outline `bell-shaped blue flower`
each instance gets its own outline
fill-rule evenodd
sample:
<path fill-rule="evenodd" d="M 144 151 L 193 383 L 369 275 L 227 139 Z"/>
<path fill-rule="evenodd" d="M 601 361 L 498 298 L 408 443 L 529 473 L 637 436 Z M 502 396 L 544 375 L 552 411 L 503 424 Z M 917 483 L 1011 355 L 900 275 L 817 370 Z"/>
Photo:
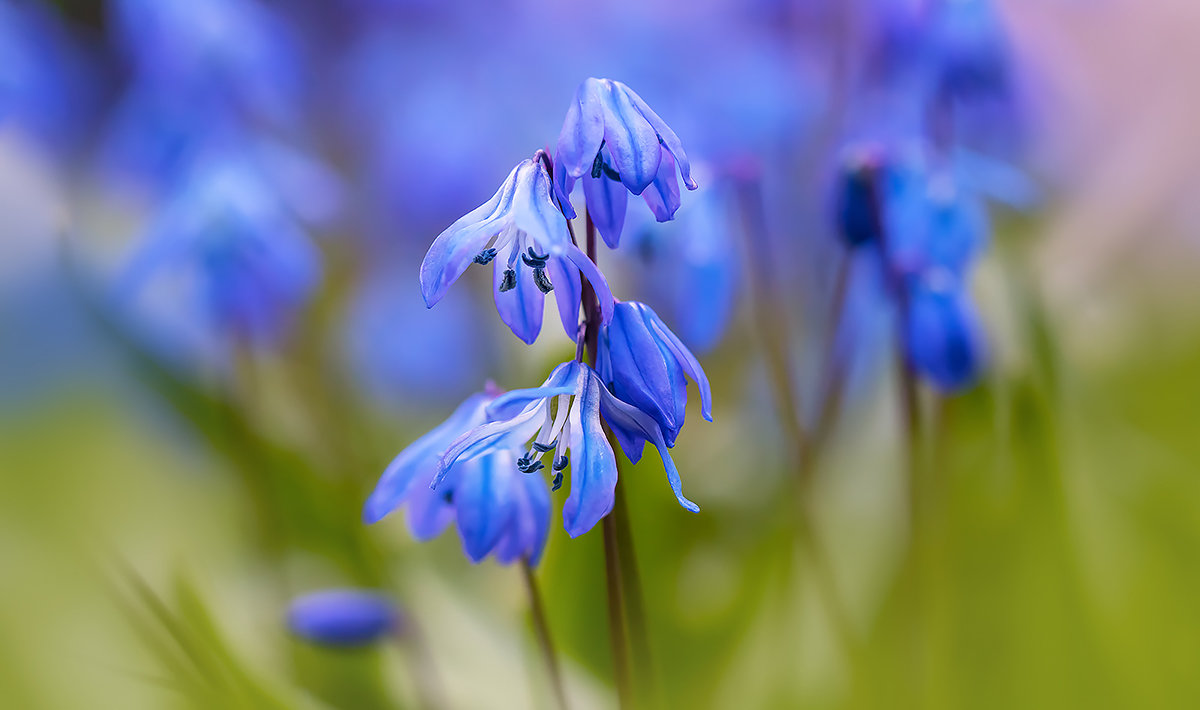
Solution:
<path fill-rule="evenodd" d="M 987 355 L 979 316 L 960 279 L 945 269 L 936 268 L 914 280 L 909 287 L 906 342 L 909 361 L 914 369 L 942 392 L 956 392 L 971 386 L 978 380 L 986 365 Z"/>
<path fill-rule="evenodd" d="M 579 273 L 586 277 L 597 293 L 605 322 L 611 318 L 613 299 L 605 279 L 592 262 L 571 240 L 565 217 L 551 199 L 550 178 L 542 161 L 536 158 L 522 161 L 509 175 L 492 199 L 455 222 L 437 237 L 426 254 L 420 270 L 422 292 L 427 306 L 431 307 L 439 301 L 449 287 L 473 263 L 484 265 L 494 262 L 494 299 L 501 318 L 521 340 L 532 345 L 541 330 L 545 294 L 554 290 L 563 327 L 572 339 L 577 335 L 582 284 Z"/>
<path fill-rule="evenodd" d="M 547 538 L 551 504 L 545 481 L 539 476 L 521 472 L 518 467 L 519 447 L 498 447 L 481 456 L 457 462 L 443 470 L 438 467 L 443 453 L 463 432 L 488 422 L 488 406 L 499 394 L 490 387 L 487 392 L 472 395 L 443 423 L 402 451 L 385 470 L 364 508 L 364 521 L 374 523 L 402 505 L 407 506 L 407 524 L 414 537 L 423 541 L 437 537 L 452 521 L 456 522 L 465 553 L 475 563 L 492 553 L 502 565 L 524 558 L 535 564 L 539 561 Z M 430 484 L 440 472 L 439 484 L 435 490 Z"/>
<path fill-rule="evenodd" d="M 307 594 L 292 600 L 287 612 L 287 624 L 292 633 L 301 638 L 316 644 L 337 647 L 352 647 L 370 645 L 399 632 L 402 627 L 402 616 L 396 603 L 388 597 L 375 591 L 352 589 L 332 589 Z"/>
<path fill-rule="evenodd" d="M 176 189 L 151 224 L 149 232 L 126 272 L 126 288 L 142 289 L 151 279 L 177 277 L 192 293 L 195 302 L 218 329 L 253 341 L 274 340 L 284 332 L 294 312 L 309 299 L 320 278 L 320 264 L 317 250 L 263 174 L 243 160 L 219 155 L 199 163 Z"/>
<path fill-rule="evenodd" d="M 516 469 L 530 473 L 544 468 L 543 456 L 553 451 L 551 470 L 555 473 L 555 489 L 561 484 L 566 467 L 571 466 L 571 489 L 563 509 L 564 527 L 573 538 L 588 531 L 612 509 L 617 478 L 616 458 L 605 434 L 600 418 L 609 425 L 627 456 L 635 462 L 640 457 L 643 444 L 648 440 L 658 448 L 672 490 L 681 506 L 696 513 L 698 507 L 682 495 L 681 483 L 659 425 L 649 415 L 613 396 L 592 368 L 576 360 L 558 365 L 541 387 L 503 393 L 487 406 L 487 422 L 460 435 L 442 455 L 433 485 L 439 490 L 461 461 L 529 445 L 528 452 L 516 460 Z"/>
<path fill-rule="evenodd" d="M 703 369 L 690 351 L 666 326 L 649 306 L 636 302 L 619 302 L 615 308 L 613 321 L 601 331 L 597 369 L 602 380 L 611 384 L 613 395 L 652 417 L 658 423 L 667 446 L 673 446 L 686 414 L 687 388 L 685 374 L 695 382 L 700 392 L 702 413 L 706 420 L 712 421 L 710 385 Z"/>
<path fill-rule="evenodd" d="M 671 220 L 681 204 L 676 169 L 689 190 L 697 189 L 688 159 L 678 136 L 634 91 L 621 82 L 605 79 L 588 78 L 580 86 L 568 110 L 558 142 L 555 160 L 555 188 L 564 213 L 569 217 L 576 216 L 569 199 L 576 180 L 583 179 L 588 208 L 605 242 L 612 248 L 618 245 L 628 197 L 616 187 L 616 182 L 635 195 L 642 195 L 659 221 Z"/>

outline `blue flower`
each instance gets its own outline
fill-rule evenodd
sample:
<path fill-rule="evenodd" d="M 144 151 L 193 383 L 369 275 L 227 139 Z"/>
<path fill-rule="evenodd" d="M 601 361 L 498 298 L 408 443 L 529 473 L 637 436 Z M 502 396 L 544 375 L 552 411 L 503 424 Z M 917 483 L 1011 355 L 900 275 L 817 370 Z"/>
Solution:
<path fill-rule="evenodd" d="M 987 355 L 978 313 L 959 279 L 945 269 L 938 268 L 930 271 L 911 284 L 908 295 L 907 331 L 905 336 L 910 364 L 936 388 L 944 392 L 956 392 L 971 386 L 978 380 L 986 365 Z"/>
<path fill-rule="evenodd" d="M 309 299 L 321 276 L 317 250 L 262 174 L 244 161 L 222 157 L 203 161 L 186 178 L 156 216 L 141 247 L 129 265 L 125 282 L 126 289 L 142 289 L 154 278 L 182 277 L 184 285 L 192 290 L 194 301 L 217 328 L 252 341 L 273 341 L 283 334 L 293 313 Z"/>
<path fill-rule="evenodd" d="M 836 179 L 836 219 L 837 233 L 847 247 L 853 248 L 869 244 L 879 244 L 882 238 L 883 220 L 880 215 L 882 182 L 885 160 L 882 148 L 872 144 L 853 145 L 845 151 Z"/>
<path fill-rule="evenodd" d="M 567 113 L 557 145 L 555 160 L 555 187 L 564 213 L 573 219 L 575 213 L 569 199 L 576 180 L 583 179 L 588 208 L 599 232 L 609 246 L 615 248 L 618 244 L 626 210 L 627 196 L 617 183 L 635 195 L 642 195 L 658 221 L 670 221 L 681 204 L 676 174 L 676 164 L 685 185 L 692 191 L 698 186 L 691 176 L 690 164 L 678 136 L 631 88 L 616 80 L 588 78 L 581 84 Z"/>
<path fill-rule="evenodd" d="M 723 336 L 735 311 L 741 267 L 740 250 L 735 241 L 738 226 L 731 180 L 704 180 L 695 197 L 682 207 L 676 219 L 665 225 L 655 224 L 646 216 L 630 232 L 631 242 L 624 255 L 637 285 L 638 299 L 660 304 L 658 310 L 671 321 L 677 334 L 694 352 L 708 351 L 715 346 Z"/>
<path fill-rule="evenodd" d="M 461 461 L 529 445 L 528 451 L 514 462 L 516 468 L 528 474 L 546 467 L 541 458 L 553 451 L 551 468 L 555 475 L 555 489 L 562 483 L 564 470 L 571 465 L 571 489 L 563 509 L 564 527 L 573 538 L 587 532 L 612 509 L 617 478 L 616 459 L 601 422 L 602 415 L 630 460 L 638 461 L 645 441 L 653 443 L 660 453 L 670 485 L 680 505 L 695 513 L 699 508 L 683 496 L 679 477 L 659 426 L 650 416 L 612 395 L 592 368 L 575 360 L 558 365 L 541 387 L 507 392 L 486 406 L 486 421 L 459 435 L 441 457 L 433 484 L 437 490 L 450 478 Z"/>
<path fill-rule="evenodd" d="M 605 323 L 611 318 L 613 299 L 606 281 L 592 262 L 572 241 L 565 218 L 550 198 L 550 177 L 540 159 L 523 160 L 509 175 L 492 199 L 455 222 L 437 237 L 426 254 L 420 270 L 421 291 L 429 308 L 440 300 L 450 285 L 473 263 L 484 265 L 494 261 L 494 299 L 501 318 L 521 340 L 532 345 L 541 331 L 545 293 L 555 292 L 563 327 L 572 339 L 577 335 L 581 288 L 580 271 L 597 292 Z"/>
<path fill-rule="evenodd" d="M 293 634 L 311 642 L 326 646 L 349 647 L 369 645 L 398 632 L 402 624 L 401 614 L 396 604 L 389 598 L 376 592 L 351 589 L 334 589 L 307 594 L 293 600 L 287 612 L 287 624 Z"/>
<path fill-rule="evenodd" d="M 414 537 L 423 541 L 437 537 L 452 521 L 456 522 L 465 553 L 475 563 L 492 553 L 502 565 L 524 558 L 536 565 L 543 552 L 548 532 L 551 504 L 545 481 L 539 476 L 521 472 L 518 466 L 519 446 L 497 447 L 481 456 L 460 461 L 441 469 L 439 464 L 442 454 L 462 432 L 487 422 L 488 406 L 499 393 L 490 387 L 487 392 L 471 395 L 446 421 L 402 451 L 385 470 L 364 508 L 364 521 L 374 523 L 402 505 L 407 505 L 407 523 Z M 435 490 L 431 485 L 436 475 L 440 479 Z"/>
<path fill-rule="evenodd" d="M 673 446 L 686 414 L 687 388 L 685 374 L 695 382 L 700 392 L 703 416 L 711 422 L 711 392 L 707 378 L 699 363 L 689 350 L 666 326 L 650 307 L 638 302 L 620 302 L 616 306 L 612 322 L 601 331 L 598 361 L 598 371 L 602 380 L 611 384 L 614 395 L 652 417 L 657 423 L 668 446 Z"/>

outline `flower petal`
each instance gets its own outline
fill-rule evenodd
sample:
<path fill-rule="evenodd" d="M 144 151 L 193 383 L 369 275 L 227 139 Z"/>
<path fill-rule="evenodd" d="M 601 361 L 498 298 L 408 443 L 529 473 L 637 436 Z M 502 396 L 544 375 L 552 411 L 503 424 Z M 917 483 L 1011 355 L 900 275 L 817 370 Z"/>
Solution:
<path fill-rule="evenodd" d="M 542 163 L 524 162 L 521 167 L 521 174 L 517 176 L 515 193 L 512 205 L 514 225 L 536 243 L 538 247 L 552 254 L 561 254 L 571 241 L 565 216 L 550 198 L 550 180 Z"/>
<path fill-rule="evenodd" d="M 614 249 L 618 247 L 627 209 L 628 193 L 624 185 L 605 176 L 594 177 L 589 173 L 582 178 L 584 194 L 588 211 L 596 227 L 607 245 Z M 646 191 L 647 202 L 651 191 Z"/>
<path fill-rule="evenodd" d="M 635 195 L 640 195 L 655 178 L 661 158 L 661 152 L 658 136 L 654 129 L 632 103 L 623 85 L 604 79 L 605 90 L 599 92 L 600 102 L 604 112 L 604 140 L 612 159 L 613 166 L 620 174 L 622 183 Z"/>
<path fill-rule="evenodd" d="M 501 319 L 517 337 L 527 344 L 533 344 L 539 335 L 542 325 L 544 313 L 544 295 L 535 284 L 529 269 L 518 262 L 513 265 L 516 271 L 515 287 L 507 291 L 500 290 L 505 274 L 509 267 L 507 259 L 497 257 L 494 262 L 493 294 L 496 307 Z"/>
<path fill-rule="evenodd" d="M 616 398 L 600 385 L 600 407 L 605 419 L 614 431 L 620 428 L 630 432 L 636 432 L 646 440 L 654 444 L 658 450 L 671 487 L 680 505 L 691 512 L 699 512 L 699 507 L 683 496 L 680 478 L 657 423 L 650 417 L 631 405 Z M 592 377 L 593 381 L 599 383 L 598 378 Z"/>
<path fill-rule="evenodd" d="M 642 196 L 658 222 L 666 222 L 672 220 L 681 205 L 681 201 L 678 183 L 675 173 L 675 162 L 669 153 L 663 153 L 658 172 L 650 188 L 643 192 Z"/>
<path fill-rule="evenodd" d="M 570 445 L 571 465 L 570 494 L 564 504 L 563 511 L 564 526 L 571 537 L 578 537 L 592 528 L 612 510 L 617 479 L 616 459 L 600 422 L 600 392 L 604 387 L 591 369 L 587 367 L 570 415 L 571 439 Z M 582 369 L 588 366 L 578 365 Z"/>
<path fill-rule="evenodd" d="M 607 324 L 611 321 L 615 304 L 615 300 L 605 278 L 592 261 L 576 245 L 568 243 L 565 255 L 582 273 L 583 277 L 587 279 L 592 286 L 600 305 L 603 323 Z"/>
<path fill-rule="evenodd" d="M 588 78 L 581 83 L 567 112 L 557 145 L 555 164 L 563 185 L 568 185 L 564 178 L 578 178 L 589 171 L 604 138 L 605 120 L 601 102 L 601 95 L 607 92 L 600 79 Z"/>
<path fill-rule="evenodd" d="M 497 560 L 504 565 L 525 557 L 532 566 L 536 566 L 542 557 L 548 535 L 551 512 L 551 500 L 547 485 L 540 475 L 534 474 L 521 474 L 516 477 L 516 505 L 513 519 L 506 534 L 495 550 Z"/>
<path fill-rule="evenodd" d="M 554 286 L 554 293 L 561 322 L 569 338 L 575 339 L 578 333 L 582 286 L 578 268 L 564 259 L 553 257 L 547 262 L 547 272 Z"/>
<path fill-rule="evenodd" d="M 684 406 L 686 402 L 686 383 L 679 365 L 660 347 L 643 314 L 644 305 L 632 302 L 623 302 L 617 305 L 612 323 L 608 327 L 609 356 L 615 395 L 653 417 L 664 430 L 678 430 L 682 422 L 683 407 L 676 408 L 676 390 L 684 391 Z"/>
<path fill-rule="evenodd" d="M 509 218 L 516 189 L 517 175 L 522 166 L 518 165 L 509 175 L 496 193 L 490 200 L 453 223 L 436 238 L 426 254 L 420 268 L 420 280 L 423 296 L 427 306 L 432 307 L 441 299 L 448 288 L 469 266 L 491 237 L 500 232 Z"/>
<path fill-rule="evenodd" d="M 490 422 L 478 426 L 456 438 L 439 459 L 436 472 L 430 485 L 431 489 L 438 487 L 449 474 L 456 461 L 480 456 L 499 447 L 519 445 L 527 441 L 540 426 L 544 410 L 547 405 L 546 400 L 542 399 L 531 403 L 514 416 L 506 420 Z"/>
<path fill-rule="evenodd" d="M 492 398 L 483 393 L 477 393 L 466 399 L 446 420 L 399 453 L 384 471 L 364 507 L 363 518 L 367 524 L 376 522 L 398 507 L 406 498 L 414 487 L 425 488 L 436 472 L 437 459 L 443 448 L 453 441 L 455 437 L 484 421 L 484 408 Z M 427 474 L 426 480 L 420 481 L 415 480 L 422 470 Z"/>
<path fill-rule="evenodd" d="M 678 337 L 666 326 L 653 310 L 644 306 L 643 315 L 647 324 L 658 337 L 659 341 L 669 349 L 687 374 L 696 384 L 700 392 L 702 408 L 702 414 L 706 420 L 712 422 L 712 398 L 710 385 L 707 376 L 697 359 Z"/>
<path fill-rule="evenodd" d="M 691 176 L 690 163 L 680 140 L 673 130 L 659 117 L 639 95 L 627 86 L 621 83 L 621 87 L 627 95 L 632 103 L 645 119 L 655 130 L 663 145 L 674 157 L 678 163 L 683 181 L 689 190 L 696 190 L 698 186 Z"/>
<path fill-rule="evenodd" d="M 457 514 L 457 525 L 465 553 L 474 562 L 478 563 L 498 544 L 514 520 L 516 505 L 515 477 L 521 475 L 515 468 L 515 457 L 508 451 L 498 451 L 472 461 L 472 465 L 463 471 L 454 488 L 454 504 Z"/>

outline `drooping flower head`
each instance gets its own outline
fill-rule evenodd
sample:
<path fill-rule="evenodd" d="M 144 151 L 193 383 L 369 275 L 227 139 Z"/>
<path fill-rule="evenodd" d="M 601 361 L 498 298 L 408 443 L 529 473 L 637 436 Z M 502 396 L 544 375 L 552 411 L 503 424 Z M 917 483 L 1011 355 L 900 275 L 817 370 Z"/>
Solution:
<path fill-rule="evenodd" d="M 352 589 L 330 589 L 307 594 L 292 600 L 287 612 L 287 624 L 291 632 L 302 639 L 324 646 L 339 647 L 353 647 L 370 645 L 398 632 L 402 627 L 402 616 L 396 603 L 388 597 L 375 591 Z"/>
<path fill-rule="evenodd" d="M 488 405 L 496 399 L 499 392 L 490 386 L 487 391 L 471 396 L 443 423 L 402 451 L 385 470 L 364 508 L 364 521 L 374 523 L 401 506 L 407 506 L 407 524 L 414 537 L 423 541 L 437 537 L 452 521 L 456 523 L 464 551 L 475 563 L 492 553 L 502 565 L 524 558 L 536 566 L 544 549 L 550 518 L 550 499 L 545 481 L 539 476 L 521 472 L 516 461 L 523 451 L 519 446 L 497 447 L 478 457 L 455 462 L 443 469 L 439 465 L 443 452 L 464 432 L 488 422 Z M 436 489 L 430 485 L 439 474 L 441 479 Z"/>
<path fill-rule="evenodd" d="M 568 110 L 558 142 L 555 158 L 555 187 L 564 212 L 570 218 L 576 215 L 569 198 L 576 180 L 582 179 L 589 211 L 601 235 L 611 248 L 618 245 L 627 206 L 627 192 L 642 195 L 658 221 L 671 220 L 681 204 L 676 167 L 689 191 L 697 188 L 687 156 L 677 135 L 634 91 L 621 82 L 608 79 L 587 78 L 580 86 Z"/>
<path fill-rule="evenodd" d="M 659 426 L 667 445 L 672 447 L 684 422 L 687 397 L 687 385 L 685 374 L 695 382 L 700 392 L 703 416 L 711 422 L 711 392 L 707 378 L 699 363 L 689 350 L 667 327 L 649 306 L 636 302 L 620 302 L 616 306 L 612 323 L 601 330 L 597 369 L 602 381 L 610 384 L 614 395 L 652 417 Z"/>
<path fill-rule="evenodd" d="M 528 449 L 514 464 L 521 471 L 531 473 L 546 468 L 542 458 L 553 451 L 551 462 L 556 488 L 562 483 L 564 470 L 571 466 L 570 492 L 563 509 L 564 527 L 573 538 L 588 531 L 612 509 L 617 478 L 616 459 L 600 419 L 609 425 L 629 460 L 638 461 L 647 440 L 658 449 L 670 484 L 681 506 L 696 513 L 698 507 L 683 496 L 680 479 L 659 426 L 648 414 L 614 396 L 591 367 L 575 360 L 558 365 L 541 387 L 507 392 L 486 406 L 486 421 L 458 436 L 441 457 L 433 487 L 440 488 L 462 462 L 519 447 Z"/>
<path fill-rule="evenodd" d="M 484 265 L 494 262 L 494 299 L 501 318 L 521 340 L 532 345 L 541 331 L 545 293 L 555 292 L 563 327 L 571 338 L 576 337 L 582 286 L 579 273 L 586 277 L 597 293 L 605 322 L 611 318 L 613 298 L 605 280 L 593 263 L 572 241 L 565 218 L 551 198 L 550 178 L 542 158 L 522 160 L 511 172 L 492 199 L 453 223 L 436 238 L 423 260 L 420 271 L 421 288 L 427 306 L 432 307 L 472 263 Z"/>
<path fill-rule="evenodd" d="M 223 158 L 202 161 L 184 180 L 153 221 L 145 240 L 129 265 L 125 287 L 140 290 L 156 277 L 181 277 L 194 302 L 218 329 L 252 341 L 275 340 L 285 331 L 294 312 L 310 297 L 320 278 L 318 251 L 262 173 L 245 161 Z"/>

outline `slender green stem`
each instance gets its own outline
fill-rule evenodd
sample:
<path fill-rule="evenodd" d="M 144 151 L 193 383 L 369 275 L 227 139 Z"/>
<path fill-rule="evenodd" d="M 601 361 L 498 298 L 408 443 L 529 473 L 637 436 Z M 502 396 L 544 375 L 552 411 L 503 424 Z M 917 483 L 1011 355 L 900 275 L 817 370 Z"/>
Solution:
<path fill-rule="evenodd" d="M 522 560 L 523 577 L 529 598 L 532 620 L 541 653 L 559 710 L 567 710 L 568 705 L 555 649 L 550 633 L 542 599 L 532 566 L 527 558 Z"/>
<path fill-rule="evenodd" d="M 617 525 L 619 559 L 621 567 L 622 588 L 634 666 L 637 670 L 634 679 L 642 701 L 650 701 L 655 693 L 654 684 L 653 658 L 649 642 L 647 618 L 641 580 L 633 538 L 632 528 L 622 480 L 624 472 L 619 472 L 615 493 L 614 509 L 611 514 Z"/>
<path fill-rule="evenodd" d="M 632 692 L 629 656 L 626 632 L 625 609 L 617 518 L 615 510 L 602 519 L 604 547 L 609 633 L 614 669 L 614 679 L 621 708 L 632 707 Z M 595 365 L 599 338 L 599 330 L 601 322 L 600 308 L 593 286 L 584 279 L 583 300 L 585 319 L 583 339 L 589 364 Z M 586 255 L 595 263 L 597 259 L 596 229 L 590 213 L 585 211 L 586 233 Z"/>

